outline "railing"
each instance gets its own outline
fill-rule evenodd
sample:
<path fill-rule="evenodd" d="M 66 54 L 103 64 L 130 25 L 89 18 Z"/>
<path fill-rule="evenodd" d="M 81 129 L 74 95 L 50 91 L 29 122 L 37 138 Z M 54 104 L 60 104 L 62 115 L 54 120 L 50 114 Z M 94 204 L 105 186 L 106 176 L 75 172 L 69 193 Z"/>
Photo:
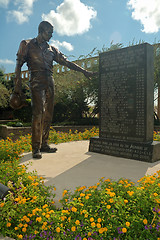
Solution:
<path fill-rule="evenodd" d="M 84 59 L 73 61 L 74 62 L 78 64 L 78 65 L 86 69 L 90 68 L 94 65 L 97 65 L 98 63 L 98 57 L 94 57 L 90 58 Z M 60 73 L 58 74 L 64 73 L 70 71 L 70 69 L 64 66 L 57 64 L 56 63 L 53 67 L 53 74 L 56 73 Z M 27 70 L 23 71 L 21 71 L 21 78 L 24 80 L 29 80 L 29 71 Z M 13 77 L 15 73 L 9 73 L 5 74 L 5 79 L 9 81 Z"/>

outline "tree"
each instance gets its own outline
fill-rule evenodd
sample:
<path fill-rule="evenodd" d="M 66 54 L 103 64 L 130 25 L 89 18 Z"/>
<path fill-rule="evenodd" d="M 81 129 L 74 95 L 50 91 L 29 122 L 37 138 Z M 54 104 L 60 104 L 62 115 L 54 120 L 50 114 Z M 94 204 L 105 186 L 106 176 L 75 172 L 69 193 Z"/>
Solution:
<path fill-rule="evenodd" d="M 4 78 L 4 74 L 3 69 L 0 69 L 0 108 L 5 108 L 9 106 L 10 91 L 8 90 L 4 83 L 5 79 Z"/>

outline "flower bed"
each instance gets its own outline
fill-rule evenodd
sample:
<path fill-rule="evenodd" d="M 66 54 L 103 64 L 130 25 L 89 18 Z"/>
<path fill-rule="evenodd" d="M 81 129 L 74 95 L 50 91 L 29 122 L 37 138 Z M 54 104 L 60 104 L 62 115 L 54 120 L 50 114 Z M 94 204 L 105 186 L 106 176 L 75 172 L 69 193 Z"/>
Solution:
<path fill-rule="evenodd" d="M 56 190 L 55 186 L 47 187 L 44 184 L 44 179 L 38 176 L 36 172 L 28 172 L 26 165 L 19 165 L 19 156 L 24 151 L 31 151 L 31 146 L 30 144 L 31 138 L 29 134 L 13 143 L 10 139 L 0 141 L 0 152 L 1 150 L 0 159 L 1 163 L 0 168 L 0 182 L 10 188 L 11 192 L 6 197 L 5 201 L 0 200 L 0 232 L 5 236 L 11 237 L 15 239 L 54 239 L 59 240 L 63 239 L 70 240 L 87 240 L 112 239 L 116 240 L 120 239 L 159 240 L 160 216 L 160 171 L 151 176 L 145 176 L 136 184 L 126 179 L 121 179 L 118 181 L 113 181 L 110 179 L 105 179 L 101 178 L 94 186 L 87 187 L 83 186 L 76 188 L 74 194 L 64 189 L 62 198 L 60 201 L 62 204 L 62 208 L 56 208 L 54 204 L 54 195 L 52 189 Z M 57 133 L 51 130 L 50 141 L 56 143 L 68 141 L 88 139 L 93 136 L 98 135 L 98 129 L 94 129 L 81 133 Z M 158 134 L 154 133 L 154 138 L 159 139 Z"/>

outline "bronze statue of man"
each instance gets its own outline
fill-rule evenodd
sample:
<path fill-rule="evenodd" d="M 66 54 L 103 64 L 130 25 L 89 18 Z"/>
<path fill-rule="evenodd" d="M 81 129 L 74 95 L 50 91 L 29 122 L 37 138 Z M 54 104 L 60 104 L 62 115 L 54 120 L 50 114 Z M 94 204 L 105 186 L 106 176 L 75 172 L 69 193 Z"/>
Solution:
<path fill-rule="evenodd" d="M 26 61 L 30 75 L 30 88 L 32 104 L 32 150 L 33 158 L 41 158 L 42 156 L 41 152 L 56 152 L 57 148 L 51 148 L 48 144 L 48 140 L 50 127 L 52 119 L 54 106 L 54 81 L 52 76 L 53 62 L 54 61 L 71 69 L 81 72 L 88 78 L 93 75 L 93 73 L 82 68 L 76 64 L 67 60 L 67 58 L 59 51 L 54 47 L 49 45 L 48 43 L 53 33 L 53 27 L 50 23 L 46 21 L 42 21 L 39 25 L 38 30 L 38 36 L 30 40 L 25 40 L 21 41 L 17 55 L 17 60 L 15 72 L 15 93 L 22 94 L 21 71 L 21 67 Z"/>

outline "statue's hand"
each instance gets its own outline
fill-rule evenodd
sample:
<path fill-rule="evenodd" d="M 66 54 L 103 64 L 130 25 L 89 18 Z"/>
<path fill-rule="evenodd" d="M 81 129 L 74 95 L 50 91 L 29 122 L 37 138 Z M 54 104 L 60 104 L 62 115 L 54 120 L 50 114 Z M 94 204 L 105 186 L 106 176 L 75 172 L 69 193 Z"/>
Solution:
<path fill-rule="evenodd" d="M 89 71 L 85 71 L 84 73 L 85 77 L 86 77 L 91 80 L 91 77 L 98 75 L 98 73 L 96 72 Z"/>
<path fill-rule="evenodd" d="M 14 92 L 19 94 L 20 96 L 22 93 L 22 88 L 21 79 L 17 78 L 15 78 L 14 81 Z"/>

